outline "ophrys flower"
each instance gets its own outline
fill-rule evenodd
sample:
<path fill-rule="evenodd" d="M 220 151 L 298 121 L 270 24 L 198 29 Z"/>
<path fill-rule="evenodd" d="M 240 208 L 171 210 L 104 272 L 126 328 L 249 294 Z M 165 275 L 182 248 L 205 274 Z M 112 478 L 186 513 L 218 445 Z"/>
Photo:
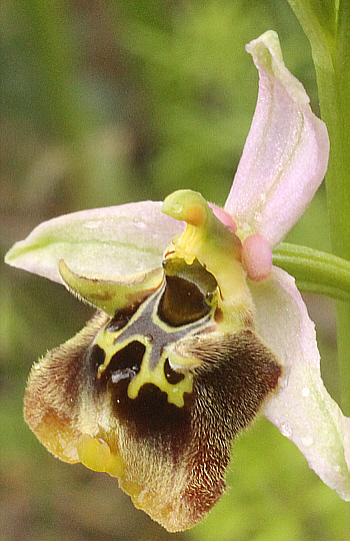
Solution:
<path fill-rule="evenodd" d="M 271 249 L 280 242 L 308 205 L 325 174 L 329 147 L 326 127 L 312 114 L 303 86 L 285 69 L 276 35 L 270 31 L 247 46 L 261 75 L 258 102 L 252 125 L 229 197 L 223 210 L 207 204 L 200 194 L 186 190 L 174 193 L 162 203 L 146 202 L 80 212 L 58 218 L 38 226 L 25 241 L 16 244 L 7 256 L 7 262 L 65 284 L 74 294 L 96 307 L 98 312 L 78 335 L 43 358 L 32 368 L 25 399 L 25 416 L 28 424 L 53 454 L 69 462 L 83 462 L 86 466 L 118 477 L 121 487 L 132 496 L 134 503 L 171 531 L 190 528 L 206 514 L 225 490 L 225 472 L 235 434 L 250 423 L 260 409 L 284 434 L 296 443 L 321 478 L 345 498 L 350 499 L 349 452 L 349 424 L 322 384 L 314 328 L 292 277 L 272 265 Z"/>

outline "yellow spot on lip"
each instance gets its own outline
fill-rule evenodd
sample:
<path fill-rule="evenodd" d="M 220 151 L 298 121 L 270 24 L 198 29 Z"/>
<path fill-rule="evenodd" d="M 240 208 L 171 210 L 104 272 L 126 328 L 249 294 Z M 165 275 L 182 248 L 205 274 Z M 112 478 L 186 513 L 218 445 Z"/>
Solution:
<path fill-rule="evenodd" d="M 83 434 L 80 439 L 78 446 L 78 453 L 80 461 L 91 470 L 101 472 L 105 472 L 114 477 L 119 477 L 123 475 L 125 470 L 125 465 L 123 460 L 119 454 L 112 453 L 110 447 L 104 440 L 93 437 L 87 434 Z"/>
<path fill-rule="evenodd" d="M 78 452 L 80 460 L 83 465 L 94 471 L 105 472 L 114 477 L 117 477 L 121 488 L 131 496 L 136 506 L 137 504 L 137 499 L 142 490 L 141 486 L 138 483 L 127 478 L 127 471 L 125 463 L 122 457 L 118 454 L 112 452 L 109 446 L 104 440 L 93 437 L 87 434 L 83 434 L 80 439 L 78 446 Z"/>

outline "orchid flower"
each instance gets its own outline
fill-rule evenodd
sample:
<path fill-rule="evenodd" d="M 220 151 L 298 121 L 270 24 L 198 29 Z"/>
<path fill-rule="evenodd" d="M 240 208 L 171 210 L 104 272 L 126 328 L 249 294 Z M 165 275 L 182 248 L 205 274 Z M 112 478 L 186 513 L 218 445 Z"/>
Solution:
<path fill-rule="evenodd" d="M 163 203 L 149 201 L 72 213 L 41 224 L 23 241 L 18 243 L 7 253 L 7 263 L 62 283 L 78 297 L 99 310 L 77 336 L 47 354 L 32 367 L 25 398 L 25 419 L 42 443 L 55 455 L 66 462 L 81 462 L 91 469 L 118 477 L 120 486 L 131 496 L 135 504 L 170 531 L 189 529 L 207 514 L 225 490 L 225 474 L 234 437 L 261 412 L 297 445 L 319 477 L 345 499 L 350 499 L 350 419 L 344 417 L 322 383 L 314 326 L 292 276 L 272 265 L 272 251 L 303 213 L 324 178 L 330 145 L 325 124 L 312 113 L 305 90 L 284 65 L 277 35 L 269 31 L 246 46 L 259 72 L 259 94 L 254 118 L 231 190 L 223 210 L 206 202 L 200 194 L 184 189 L 167 197 Z"/>

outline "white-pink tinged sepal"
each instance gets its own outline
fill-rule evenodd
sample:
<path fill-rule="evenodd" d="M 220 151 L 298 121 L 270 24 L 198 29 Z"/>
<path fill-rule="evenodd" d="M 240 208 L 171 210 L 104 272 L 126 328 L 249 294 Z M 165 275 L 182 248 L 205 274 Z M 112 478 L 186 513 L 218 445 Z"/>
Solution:
<path fill-rule="evenodd" d="M 237 224 L 237 233 L 241 240 L 252 234 L 261 234 L 267 241 L 271 249 L 281 241 L 300 217 L 312 199 L 326 172 L 329 150 L 329 140 L 325 124 L 312 113 L 309 103 L 309 99 L 302 85 L 285 67 L 277 34 L 272 31 L 268 31 L 245 47 L 252 56 L 259 73 L 259 91 L 257 104 L 252 124 L 225 208 Z"/>
<path fill-rule="evenodd" d="M 7 254 L 5 260 L 8 264 L 48 278 L 62 284 L 59 268 L 59 262 L 62 258 L 70 269 L 80 275 L 97 279 L 115 279 L 148 271 L 161 266 L 164 252 L 175 236 L 183 231 L 184 224 L 167 216 L 161 212 L 162 202 L 147 201 L 111 207 L 80 211 L 55 218 L 38 225 L 25 240 L 16 243 Z"/>
<path fill-rule="evenodd" d="M 328 393 L 322 381 L 320 370 L 320 358 L 317 346 L 314 325 L 308 315 L 306 307 L 292 277 L 282 270 L 274 267 L 269 277 L 262 282 L 252 283 L 250 287 L 256 309 L 256 323 L 258 331 L 274 353 L 283 367 L 283 375 L 278 393 L 269 398 L 265 411 L 266 417 L 277 426 L 282 433 L 294 442 L 305 456 L 310 466 L 328 486 L 336 490 L 343 499 L 350 500 L 350 419 L 343 416 L 341 410 Z"/>

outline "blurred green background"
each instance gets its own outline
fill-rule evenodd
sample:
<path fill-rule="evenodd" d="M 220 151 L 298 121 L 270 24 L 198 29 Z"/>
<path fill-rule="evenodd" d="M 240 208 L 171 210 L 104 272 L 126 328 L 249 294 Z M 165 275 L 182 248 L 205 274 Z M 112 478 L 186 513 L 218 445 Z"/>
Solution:
<path fill-rule="evenodd" d="M 207 199 L 222 205 L 228 192 L 253 115 L 257 93 L 257 72 L 243 46 L 269 28 L 278 31 L 287 66 L 303 83 L 310 96 L 314 112 L 318 112 L 317 91 L 309 44 L 286 0 L 150 0 L 73 0 L 4 0 L 0 19 L 2 51 L 1 57 L 0 204 L 0 259 L 14 242 L 25 237 L 39 222 L 70 211 L 147 199 L 163 199 L 169 192 L 186 187 L 201 191 Z M 90 316 L 92 311 L 75 300 L 60 285 L 1 265 L 0 300 L 0 449 L 0 541 L 116 541 L 123 540 L 270 541 L 344 541 L 350 538 L 349 506 L 317 478 L 295 446 L 262 417 L 234 444 L 234 459 L 228 475 L 229 491 L 202 525 L 185 534 L 169 534 L 140 511 L 134 509 L 128 497 L 118 489 L 116 479 L 89 471 L 80 465 L 70 466 L 55 459 L 41 446 L 22 420 L 22 403 L 27 374 L 36 358 L 75 334 Z M 307 296 L 308 307 L 318 329 L 324 379 L 335 400 L 338 396 L 338 385 L 333 304 L 328 299 Z M 322 187 L 304 216 L 287 240 L 329 250 L 325 195 Z"/>

